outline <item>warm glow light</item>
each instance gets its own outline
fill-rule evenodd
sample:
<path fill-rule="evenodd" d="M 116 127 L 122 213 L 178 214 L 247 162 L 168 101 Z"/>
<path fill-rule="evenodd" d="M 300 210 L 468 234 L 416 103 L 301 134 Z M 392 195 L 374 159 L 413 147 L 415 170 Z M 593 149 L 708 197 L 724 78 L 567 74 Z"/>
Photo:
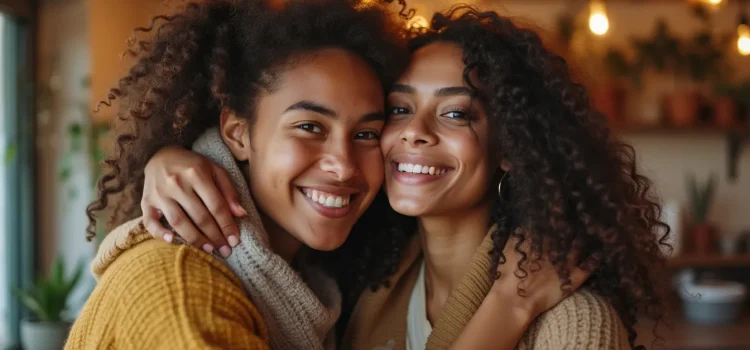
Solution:
<path fill-rule="evenodd" d="M 600 1 L 590 1 L 590 8 L 589 27 L 592 33 L 598 35 L 602 35 L 606 34 L 609 28 L 609 21 L 607 17 L 605 5 Z"/>
<path fill-rule="evenodd" d="M 707 0 L 705 1 L 709 3 L 709 4 L 716 5 L 720 4 L 723 1 L 721 0 Z"/>
<path fill-rule="evenodd" d="M 416 15 L 417 16 L 413 16 L 408 22 L 407 25 L 407 29 L 420 29 L 427 28 L 429 27 L 429 23 L 426 18 L 422 16 Z"/>
<path fill-rule="evenodd" d="M 737 48 L 739 53 L 744 56 L 750 55 L 750 27 L 744 24 L 739 25 L 737 30 L 738 32 Z"/>

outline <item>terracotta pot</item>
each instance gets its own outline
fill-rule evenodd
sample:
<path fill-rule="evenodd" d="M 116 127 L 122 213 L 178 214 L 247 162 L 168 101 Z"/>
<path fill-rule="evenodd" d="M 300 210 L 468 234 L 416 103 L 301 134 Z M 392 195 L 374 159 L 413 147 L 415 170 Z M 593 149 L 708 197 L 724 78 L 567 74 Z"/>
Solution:
<path fill-rule="evenodd" d="M 690 90 L 686 90 L 684 91 L 676 91 L 666 98 L 667 107 L 666 109 L 671 121 L 672 125 L 679 127 L 687 127 L 695 125 L 698 120 L 700 109 L 700 96 L 696 91 Z"/>
<path fill-rule="evenodd" d="M 716 235 L 714 227 L 710 224 L 706 223 L 694 225 L 693 230 L 693 247 L 696 254 L 702 255 L 706 255 L 715 252 Z"/>
<path fill-rule="evenodd" d="M 625 115 L 626 89 L 617 83 L 612 82 L 608 83 L 605 83 L 593 89 L 593 92 L 592 96 L 594 107 L 608 118 L 612 124 L 619 124 L 624 122 L 626 117 Z"/>
<path fill-rule="evenodd" d="M 725 96 L 721 96 L 716 99 L 714 103 L 714 121 L 717 126 L 727 128 L 733 126 L 736 120 L 737 112 L 738 110 L 736 102 L 730 97 Z"/>

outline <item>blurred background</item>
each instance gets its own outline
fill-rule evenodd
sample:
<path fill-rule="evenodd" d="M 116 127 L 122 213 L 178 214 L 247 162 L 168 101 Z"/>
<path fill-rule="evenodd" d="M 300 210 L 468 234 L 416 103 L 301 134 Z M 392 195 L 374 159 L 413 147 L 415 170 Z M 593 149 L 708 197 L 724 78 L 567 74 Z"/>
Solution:
<path fill-rule="evenodd" d="M 616 133 L 636 148 L 642 170 L 653 180 L 664 205 L 664 218 L 673 229 L 670 269 L 673 276 L 675 316 L 661 332 L 666 349 L 750 349 L 750 310 L 746 296 L 750 278 L 750 30 L 748 23 L 750 0 L 507 0 L 466 0 L 470 3 L 496 10 L 540 31 L 548 45 L 564 56 L 589 89 L 594 104 L 605 113 Z M 133 27 L 148 25 L 153 15 L 165 13 L 176 4 L 153 0 L 0 0 L 0 228 L 0 348 L 18 348 L 23 337 L 55 338 L 39 325 L 62 325 L 74 318 L 95 283 L 86 268 L 97 246 L 84 240 L 87 221 L 84 208 L 92 199 L 100 161 L 107 152 L 109 124 L 113 116 L 113 109 L 91 112 L 131 63 L 121 57 Z M 454 5 L 453 0 L 410 0 L 408 4 L 418 11 L 408 26 L 425 26 L 432 13 Z M 640 337 L 651 349 L 651 324 L 645 323 Z"/>

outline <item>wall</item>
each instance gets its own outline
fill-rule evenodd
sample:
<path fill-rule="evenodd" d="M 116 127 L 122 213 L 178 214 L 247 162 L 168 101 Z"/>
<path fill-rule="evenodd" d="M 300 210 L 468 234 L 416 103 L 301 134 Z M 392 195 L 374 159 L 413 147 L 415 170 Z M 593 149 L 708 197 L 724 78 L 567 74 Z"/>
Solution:
<path fill-rule="evenodd" d="M 133 33 L 133 29 L 137 27 L 148 27 L 153 16 L 168 12 L 172 6 L 179 4 L 179 1 L 166 2 L 151 0 L 132 0 L 128 1 L 114 0 L 85 0 L 89 14 L 87 21 L 87 25 L 91 50 L 92 72 L 91 100 L 92 107 L 107 96 L 108 90 L 116 85 L 119 78 L 126 72 L 132 61 L 121 55 L 127 49 L 127 41 Z M 110 121 L 114 114 L 115 108 L 104 108 L 95 115 L 96 121 Z M 148 37 L 142 33 L 141 38 Z"/>
<path fill-rule="evenodd" d="M 78 261 L 88 262 L 93 253 L 94 246 L 85 241 L 85 230 L 87 223 L 85 208 L 92 195 L 89 175 L 84 171 L 75 171 L 69 183 L 78 190 L 76 198 L 70 198 L 66 186 L 60 179 L 61 158 L 69 145 L 66 128 L 72 121 L 83 121 L 87 119 L 85 107 L 89 92 L 82 84 L 82 80 L 91 73 L 86 22 L 87 10 L 83 0 L 41 0 L 39 4 L 38 41 L 37 92 L 49 87 L 52 91 L 49 99 L 38 100 L 37 159 L 38 218 L 37 222 L 39 258 L 38 265 L 46 270 L 57 255 L 62 252 L 69 269 Z M 86 279 L 83 286 L 73 297 L 73 308 L 77 309 L 93 282 L 89 273 L 85 273 Z M 83 157 L 75 157 L 73 169 L 84 169 L 88 166 Z"/>
<path fill-rule="evenodd" d="M 738 163 L 738 177 L 735 182 L 729 182 L 727 176 L 727 145 L 724 136 L 718 133 L 711 135 L 696 133 L 672 134 L 649 133 L 641 135 L 635 134 L 622 135 L 624 139 L 636 148 L 641 168 L 655 182 L 658 192 L 666 200 L 686 201 L 686 174 L 693 171 L 702 181 L 711 173 L 717 174 L 720 180 L 717 195 L 717 202 L 711 214 L 725 234 L 732 235 L 744 229 L 750 231 L 750 173 L 750 142 L 746 142 Z M 688 35 L 700 28 L 700 23 L 694 19 L 685 1 L 665 2 L 641 2 L 635 4 L 624 1 L 609 1 L 610 30 L 605 37 L 588 37 L 593 47 L 601 45 L 625 46 L 631 36 L 641 37 L 649 34 L 660 17 L 666 18 L 673 32 L 679 35 Z M 554 33 L 556 17 L 564 12 L 571 2 L 565 1 L 503 1 L 502 6 L 496 5 L 500 1 L 480 1 L 478 5 L 495 9 L 524 23 L 536 26 L 545 31 Z M 713 14 L 717 32 L 733 31 L 737 23 L 737 1 L 721 7 Z M 432 13 L 446 8 L 456 1 L 448 0 L 435 0 L 431 1 L 412 2 L 420 15 L 428 17 Z M 731 59 L 739 69 L 737 75 L 745 77 L 750 76 L 750 57 L 741 57 L 735 54 Z M 637 106 L 630 106 L 629 115 L 637 117 L 643 112 Z M 647 100 L 650 96 L 641 96 L 640 100 Z M 651 95 L 655 95 L 660 91 L 650 91 Z M 661 81 L 655 84 L 671 85 Z"/>

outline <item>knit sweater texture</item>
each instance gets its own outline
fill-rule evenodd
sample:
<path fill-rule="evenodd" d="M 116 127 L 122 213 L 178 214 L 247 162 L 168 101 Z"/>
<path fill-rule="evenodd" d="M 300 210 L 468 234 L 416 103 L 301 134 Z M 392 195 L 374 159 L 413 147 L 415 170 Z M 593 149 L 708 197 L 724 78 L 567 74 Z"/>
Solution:
<path fill-rule="evenodd" d="M 74 327 L 67 345 L 68 349 L 113 348 L 161 349 L 150 344 L 162 344 L 167 348 L 211 348 L 207 341 L 217 337 L 216 348 L 232 348 L 253 349 L 268 345 L 273 349 L 333 349 L 335 345 L 334 325 L 340 314 L 341 296 L 335 281 L 317 268 L 301 262 L 301 271 L 296 271 L 282 258 L 270 250 L 269 241 L 243 175 L 230 152 L 223 142 L 216 128 L 208 131 L 195 142 L 193 150 L 207 157 L 226 170 L 240 196 L 240 203 L 249 214 L 237 220 L 241 243 L 233 249 L 232 255 L 227 260 L 184 245 L 173 245 L 153 240 L 138 219 L 122 225 L 105 238 L 92 265 L 92 272 L 101 278 Z M 185 325 L 206 325 L 221 319 L 226 327 L 205 329 L 197 326 L 185 328 Z M 147 340 L 141 340 L 143 333 L 134 331 L 143 327 L 150 328 L 151 334 Z M 146 314 L 134 318 L 131 312 L 141 310 Z M 164 307 L 165 300 L 178 306 Z M 219 334 L 224 328 L 233 335 Z M 184 346 L 186 339 L 194 339 Z M 245 341 L 252 336 L 253 342 Z"/>

